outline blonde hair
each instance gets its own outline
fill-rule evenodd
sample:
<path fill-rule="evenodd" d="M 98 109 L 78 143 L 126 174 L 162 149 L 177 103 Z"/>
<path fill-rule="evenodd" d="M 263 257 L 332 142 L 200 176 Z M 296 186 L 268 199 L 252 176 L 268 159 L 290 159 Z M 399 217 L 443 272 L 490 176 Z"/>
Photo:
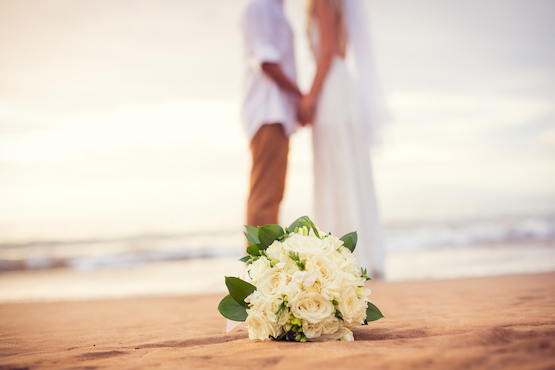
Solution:
<path fill-rule="evenodd" d="M 336 21 L 336 28 L 338 44 L 340 50 L 345 50 L 347 43 L 347 39 L 343 1 L 341 0 L 327 0 L 335 11 Z M 307 5 L 307 32 L 309 39 L 312 31 L 313 23 L 317 16 L 316 13 L 316 0 L 308 0 Z"/>

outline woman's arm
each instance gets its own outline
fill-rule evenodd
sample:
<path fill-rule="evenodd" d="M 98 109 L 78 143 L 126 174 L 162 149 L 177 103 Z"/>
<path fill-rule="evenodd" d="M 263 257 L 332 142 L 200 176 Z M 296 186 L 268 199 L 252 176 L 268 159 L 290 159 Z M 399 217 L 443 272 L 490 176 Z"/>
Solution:
<path fill-rule="evenodd" d="M 313 83 L 309 93 L 301 100 L 299 107 L 299 116 L 305 120 L 311 120 L 317 99 L 322 88 L 336 51 L 337 39 L 337 34 L 336 30 L 337 26 L 335 12 L 328 0 L 316 0 L 316 13 L 318 21 L 320 40 L 320 48 L 317 60 L 317 68 Z"/>

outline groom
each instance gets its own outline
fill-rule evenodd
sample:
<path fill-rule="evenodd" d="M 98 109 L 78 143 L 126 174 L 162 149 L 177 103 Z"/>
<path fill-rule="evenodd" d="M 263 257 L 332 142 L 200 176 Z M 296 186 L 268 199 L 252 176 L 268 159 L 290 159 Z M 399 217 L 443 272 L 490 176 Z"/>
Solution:
<path fill-rule="evenodd" d="M 296 73 L 292 30 L 284 14 L 283 0 L 251 0 L 247 6 L 242 18 L 242 28 L 246 60 L 246 76 L 243 95 L 242 118 L 250 144 L 252 159 L 252 168 L 250 180 L 250 191 L 247 207 L 247 225 L 259 226 L 267 224 L 278 224 L 279 206 L 284 194 L 289 144 L 289 137 L 294 131 L 297 124 L 297 104 L 302 95 L 296 83 Z"/>

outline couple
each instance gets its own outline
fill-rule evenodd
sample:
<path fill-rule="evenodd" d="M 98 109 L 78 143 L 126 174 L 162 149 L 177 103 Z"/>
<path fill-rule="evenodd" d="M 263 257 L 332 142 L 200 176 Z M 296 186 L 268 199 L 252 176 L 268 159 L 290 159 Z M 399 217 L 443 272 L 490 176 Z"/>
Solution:
<path fill-rule="evenodd" d="M 278 213 L 285 186 L 289 137 L 298 125 L 312 125 L 314 166 L 314 210 L 310 216 L 318 227 L 339 237 L 353 230 L 358 230 L 359 240 L 355 255 L 360 265 L 367 267 L 371 277 L 383 278 L 383 243 L 373 184 L 369 154 L 369 147 L 376 118 L 372 94 L 367 85 L 375 83 L 372 79 L 370 53 L 361 0 L 308 0 L 307 32 L 317 68 L 312 87 L 306 95 L 301 92 L 296 82 L 293 34 L 284 13 L 283 0 L 251 0 L 243 14 L 242 29 L 246 52 L 247 71 L 242 112 L 242 117 L 250 143 L 253 162 L 247 211 L 247 225 L 278 224 Z M 353 48 L 357 66 L 357 80 L 363 90 L 359 91 L 346 66 L 345 59 L 347 47 Z"/>

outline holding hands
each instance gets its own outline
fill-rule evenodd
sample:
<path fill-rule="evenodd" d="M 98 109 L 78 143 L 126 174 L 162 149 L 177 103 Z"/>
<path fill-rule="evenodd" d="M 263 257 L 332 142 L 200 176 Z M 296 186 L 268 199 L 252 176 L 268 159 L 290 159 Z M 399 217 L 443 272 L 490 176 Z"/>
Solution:
<path fill-rule="evenodd" d="M 316 105 L 316 99 L 313 98 L 311 94 L 306 95 L 302 95 L 300 99 L 298 104 L 297 113 L 299 121 L 303 127 L 307 125 L 312 123 L 314 117 Z"/>

